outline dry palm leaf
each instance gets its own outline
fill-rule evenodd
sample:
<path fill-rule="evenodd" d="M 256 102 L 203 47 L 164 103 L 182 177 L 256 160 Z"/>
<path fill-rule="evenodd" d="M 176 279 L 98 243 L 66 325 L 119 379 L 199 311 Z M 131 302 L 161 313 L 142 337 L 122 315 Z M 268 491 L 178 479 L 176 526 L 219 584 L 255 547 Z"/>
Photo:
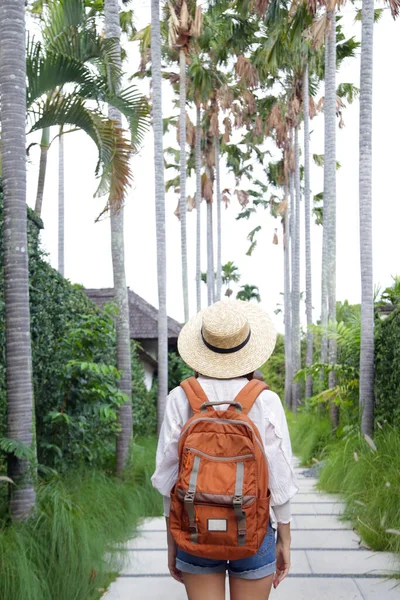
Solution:
<path fill-rule="evenodd" d="M 211 203 L 213 202 L 213 183 L 210 177 L 209 177 L 207 173 L 203 173 L 201 180 L 202 188 L 202 196 L 206 202 Z"/>
<path fill-rule="evenodd" d="M 287 213 L 288 204 L 287 200 L 283 200 L 283 201 L 279 203 L 277 209 L 277 213 L 281 215 L 286 215 Z"/>
<path fill-rule="evenodd" d="M 232 132 L 232 124 L 229 118 L 227 116 L 223 121 L 224 128 L 224 133 L 222 139 L 222 143 L 227 145 L 230 141 L 230 137 Z"/>
<path fill-rule="evenodd" d="M 230 190 L 228 189 L 224 189 L 222 193 L 221 201 L 225 204 L 225 209 L 227 209 L 230 202 Z"/>
<path fill-rule="evenodd" d="M 322 96 L 317 105 L 317 111 L 320 112 L 324 110 L 324 102 L 325 98 L 323 97 Z"/>
<path fill-rule="evenodd" d="M 178 200 L 177 208 L 175 209 L 174 214 L 180 221 L 180 201 Z"/>
<path fill-rule="evenodd" d="M 190 31 L 191 21 L 187 4 L 185 0 L 183 0 L 180 11 L 179 16 L 179 26 L 182 32 L 183 31 Z"/>
<path fill-rule="evenodd" d="M 273 240 L 273 244 L 275 245 L 279 245 L 279 241 L 277 229 L 276 227 L 274 230 Z"/>
<path fill-rule="evenodd" d="M 239 203 L 242 208 L 246 207 L 246 206 L 249 202 L 249 196 L 247 191 L 241 190 L 236 189 L 235 192 L 236 195 Z"/>
<path fill-rule="evenodd" d="M 187 112 L 186 115 L 186 142 L 189 144 L 191 148 L 195 148 L 196 138 L 196 129 L 192 122 L 191 121 L 189 116 Z"/>
<path fill-rule="evenodd" d="M 267 9 L 269 5 L 269 0 L 252 0 L 251 5 L 252 10 L 258 15 L 262 18 L 265 16 Z"/>
<path fill-rule="evenodd" d="M 210 124 L 210 132 L 212 136 L 216 136 L 219 135 L 219 126 L 218 113 L 214 112 L 211 117 Z"/>
<path fill-rule="evenodd" d="M 6 476 L 0 476 L 0 481 L 3 481 L 9 483 L 14 484 L 14 481 L 10 478 Z"/>
<path fill-rule="evenodd" d="M 202 31 L 203 18 L 202 11 L 201 7 L 199 5 L 196 9 L 195 17 L 190 30 L 190 35 L 195 38 L 199 37 Z"/>
<path fill-rule="evenodd" d="M 255 96 L 249 91 L 247 89 L 243 94 L 243 99 L 245 103 L 245 105 L 244 110 L 250 115 L 255 113 L 257 108 Z"/>
<path fill-rule="evenodd" d="M 248 88 L 253 88 L 257 86 L 258 82 L 258 75 L 257 70 L 248 59 L 239 55 L 235 68 L 236 73 L 240 79 L 241 83 L 245 85 Z"/>
<path fill-rule="evenodd" d="M 328 32 L 330 28 L 330 22 L 326 12 L 314 21 L 311 27 L 311 31 L 312 43 L 313 49 L 320 49 L 323 45 L 325 41 L 325 37 Z"/>
<path fill-rule="evenodd" d="M 262 119 L 260 115 L 257 115 L 255 122 L 254 129 L 254 136 L 256 137 L 260 137 L 263 133 L 263 124 Z"/>
<path fill-rule="evenodd" d="M 188 212 L 192 212 L 192 210 L 196 208 L 196 205 L 195 196 L 192 196 L 188 195 L 187 198 L 187 210 Z"/>
<path fill-rule="evenodd" d="M 315 103 L 314 98 L 311 96 L 309 96 L 309 118 L 312 120 L 317 114 L 317 107 Z"/>
<path fill-rule="evenodd" d="M 217 97 L 221 107 L 224 110 L 230 109 L 232 105 L 234 100 L 234 94 L 230 87 L 228 85 L 224 85 L 218 90 L 217 95 Z"/>
<path fill-rule="evenodd" d="M 276 129 L 276 127 L 282 123 L 282 113 L 280 108 L 278 104 L 276 103 L 275 103 L 272 108 L 267 120 L 267 126 L 269 130 L 270 131 L 274 129 Z"/>

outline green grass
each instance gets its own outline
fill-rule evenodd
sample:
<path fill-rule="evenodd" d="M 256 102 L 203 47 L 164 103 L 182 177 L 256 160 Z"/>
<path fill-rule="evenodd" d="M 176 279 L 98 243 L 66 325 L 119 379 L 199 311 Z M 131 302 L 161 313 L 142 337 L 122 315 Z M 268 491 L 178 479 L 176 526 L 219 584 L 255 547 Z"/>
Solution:
<path fill-rule="evenodd" d="M 39 486 L 37 512 L 30 521 L 0 528 L 0 598 L 10 600 L 95 600 L 122 566 L 127 553 L 120 549 L 120 545 L 132 536 L 139 519 L 144 516 L 157 516 L 162 514 L 162 499 L 152 487 L 150 479 L 154 467 L 156 440 L 152 439 L 137 440 L 133 448 L 134 459 L 123 480 L 118 480 L 101 472 L 92 471 L 71 473 L 63 479 L 55 478 Z"/>

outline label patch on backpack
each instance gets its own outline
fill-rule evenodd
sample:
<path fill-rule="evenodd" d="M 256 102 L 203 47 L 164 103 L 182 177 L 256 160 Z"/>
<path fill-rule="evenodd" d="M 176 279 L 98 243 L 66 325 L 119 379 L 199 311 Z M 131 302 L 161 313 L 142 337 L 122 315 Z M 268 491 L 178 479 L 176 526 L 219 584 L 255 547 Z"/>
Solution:
<path fill-rule="evenodd" d="M 228 519 L 208 519 L 208 528 L 207 526 L 208 531 L 222 532 L 226 532 L 227 530 Z"/>

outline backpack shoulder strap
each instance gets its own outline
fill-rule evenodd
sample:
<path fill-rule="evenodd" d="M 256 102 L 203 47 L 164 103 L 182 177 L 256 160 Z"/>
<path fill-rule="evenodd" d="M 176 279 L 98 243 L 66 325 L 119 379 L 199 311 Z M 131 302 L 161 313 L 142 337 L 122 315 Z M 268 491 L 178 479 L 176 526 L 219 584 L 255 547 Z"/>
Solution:
<path fill-rule="evenodd" d="M 200 407 L 205 403 L 209 401 L 207 396 L 198 381 L 195 377 L 191 377 L 181 382 L 180 386 L 182 387 L 186 395 L 192 409 L 194 413 L 200 412 Z M 208 407 L 208 410 L 213 410 L 213 407 Z"/>
<path fill-rule="evenodd" d="M 234 402 L 239 402 L 243 408 L 243 413 L 247 415 L 256 400 L 263 391 L 270 389 L 268 385 L 263 382 L 259 380 L 254 379 L 249 381 L 236 397 Z"/>

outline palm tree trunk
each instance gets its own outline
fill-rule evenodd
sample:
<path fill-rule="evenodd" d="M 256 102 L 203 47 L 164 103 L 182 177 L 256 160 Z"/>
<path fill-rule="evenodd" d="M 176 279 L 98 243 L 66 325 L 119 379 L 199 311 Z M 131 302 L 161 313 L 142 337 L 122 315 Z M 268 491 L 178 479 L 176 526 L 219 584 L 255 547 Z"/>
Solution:
<path fill-rule="evenodd" d="M 294 176 L 295 190 L 295 203 L 294 236 L 292 250 L 294 257 L 292 260 L 293 267 L 292 280 L 292 336 L 293 343 L 292 352 L 292 359 L 293 375 L 294 377 L 301 367 L 300 327 L 300 196 L 301 192 L 300 187 L 300 174 L 299 145 L 298 126 L 295 129 L 295 172 Z M 300 402 L 300 384 L 293 381 L 292 396 L 292 409 L 296 412 Z"/>
<path fill-rule="evenodd" d="M 199 103 L 196 108 L 196 134 L 195 157 L 196 181 L 196 209 L 197 213 L 196 226 L 196 287 L 197 309 L 198 313 L 201 309 L 201 202 L 202 198 L 201 187 L 201 108 Z"/>
<path fill-rule="evenodd" d="M 111 244 L 115 298 L 118 309 L 116 325 L 117 367 L 121 372 L 119 387 L 127 396 L 128 400 L 119 410 L 118 414 L 120 430 L 117 438 L 116 453 L 116 466 L 117 474 L 121 474 L 126 464 L 132 439 L 132 388 L 131 365 L 131 344 L 130 337 L 128 292 L 126 284 L 125 267 L 124 222 L 124 211 L 123 206 L 118 210 L 111 206 Z M 105 0 L 104 8 L 106 32 L 106 38 L 120 39 L 120 24 L 118 0 Z M 121 113 L 113 107 L 109 106 L 109 118 L 121 124 Z"/>
<path fill-rule="evenodd" d="M 360 411 L 362 415 L 362 433 L 372 436 L 374 429 L 374 300 L 373 277 L 372 240 L 372 135 L 373 49 L 374 17 L 374 0 L 363 0 L 362 19 L 360 92 L 359 189 L 361 277 L 362 298 L 361 305 L 361 342 L 360 365 Z"/>
<path fill-rule="evenodd" d="M 214 136 L 215 150 L 215 159 L 216 167 L 215 165 L 216 179 L 216 195 L 217 217 L 217 270 L 216 293 L 216 301 L 221 301 L 222 283 L 222 234 L 221 211 L 221 199 L 220 176 L 220 145 L 219 132 L 218 135 Z"/>
<path fill-rule="evenodd" d="M 184 318 L 186 323 L 189 318 L 188 276 L 187 251 L 187 240 L 186 221 L 187 209 L 186 186 L 186 55 L 184 50 L 180 50 L 180 213 L 181 235 L 182 274 L 182 282 L 184 309 Z"/>
<path fill-rule="evenodd" d="M 166 274 L 167 270 L 166 255 L 165 191 L 164 174 L 163 131 L 162 104 L 161 44 L 160 19 L 160 9 L 159 0 L 152 0 L 151 7 L 151 32 L 152 66 L 153 123 L 154 139 L 155 196 L 156 212 L 157 258 L 157 272 L 159 307 L 158 318 L 158 430 L 159 432 L 164 416 L 166 400 L 168 393 L 168 326 L 166 300 Z"/>
<path fill-rule="evenodd" d="M 311 209 L 310 204 L 310 176 L 309 119 L 309 70 L 307 64 L 304 69 L 303 87 L 304 125 L 304 195 L 305 217 L 305 241 L 306 275 L 306 309 L 307 331 L 306 366 L 311 366 L 313 361 L 313 334 L 311 329 L 312 323 L 312 279 L 311 256 L 311 220 L 310 213 Z M 310 374 L 306 380 L 306 398 L 311 398 L 313 391 L 313 382 L 312 377 Z"/>
<path fill-rule="evenodd" d="M 2 164 L 4 195 L 3 231 L 6 345 L 6 388 L 8 428 L 7 436 L 33 449 L 35 437 L 34 404 L 32 377 L 27 238 L 26 175 L 26 109 L 25 0 L 1 0 L 0 36 L 2 47 L 0 54 L 0 84 L 2 136 Z M 12 518 L 16 520 L 27 518 L 35 507 L 36 496 L 33 484 L 35 466 L 25 459 L 19 459 L 14 455 L 9 455 L 9 475 L 16 485 L 11 487 L 10 509 Z"/>
<path fill-rule="evenodd" d="M 287 203 L 286 211 L 283 219 L 284 243 L 284 316 L 285 338 L 285 390 L 284 395 L 286 407 L 290 409 L 292 404 L 292 376 L 291 353 L 291 305 L 290 264 L 290 241 L 289 218 L 289 196 L 287 183 L 285 183 L 285 199 Z"/>
<path fill-rule="evenodd" d="M 336 17 L 334 9 L 328 9 L 327 14 L 330 26 L 326 39 L 325 99 L 324 104 L 325 126 L 324 212 L 324 227 L 325 225 L 325 215 L 328 227 L 327 236 L 327 281 L 328 303 L 328 321 L 334 323 L 336 319 Z M 331 338 L 328 345 L 329 365 L 335 365 L 337 361 L 337 347 L 336 340 Z M 339 418 L 338 406 L 332 402 L 331 409 L 331 419 L 333 427 L 337 427 Z M 336 385 L 336 374 L 333 370 L 329 372 L 329 387 L 333 389 Z M 325 209 L 325 200 L 327 204 Z"/>
<path fill-rule="evenodd" d="M 214 300 L 214 294 L 215 290 L 214 285 L 214 263 L 213 240 L 213 229 L 212 206 L 212 202 L 207 200 L 207 289 L 208 305 L 213 304 Z"/>
<path fill-rule="evenodd" d="M 291 325 L 290 334 L 290 376 L 291 374 L 290 408 L 293 409 L 293 389 L 294 361 L 293 351 L 294 345 L 293 314 L 294 299 L 293 292 L 295 262 L 295 237 L 296 233 L 295 226 L 295 212 L 296 208 L 295 199 L 295 193 L 294 172 L 290 172 L 289 177 L 290 212 L 289 218 L 290 256 L 289 254 L 290 266 L 290 327 Z M 293 137 L 291 140 L 291 146 L 293 143 Z"/>
<path fill-rule="evenodd" d="M 59 144 L 59 175 L 58 206 L 58 271 L 63 277 L 65 272 L 64 249 L 65 216 L 64 203 L 64 139 L 62 129 L 60 127 Z"/>
<path fill-rule="evenodd" d="M 47 159 L 49 147 L 50 133 L 50 128 L 47 127 L 42 130 L 42 134 L 40 146 L 41 151 L 38 181 L 37 193 L 36 197 L 35 210 L 38 215 L 41 216 L 45 181 L 47 166 Z"/>

